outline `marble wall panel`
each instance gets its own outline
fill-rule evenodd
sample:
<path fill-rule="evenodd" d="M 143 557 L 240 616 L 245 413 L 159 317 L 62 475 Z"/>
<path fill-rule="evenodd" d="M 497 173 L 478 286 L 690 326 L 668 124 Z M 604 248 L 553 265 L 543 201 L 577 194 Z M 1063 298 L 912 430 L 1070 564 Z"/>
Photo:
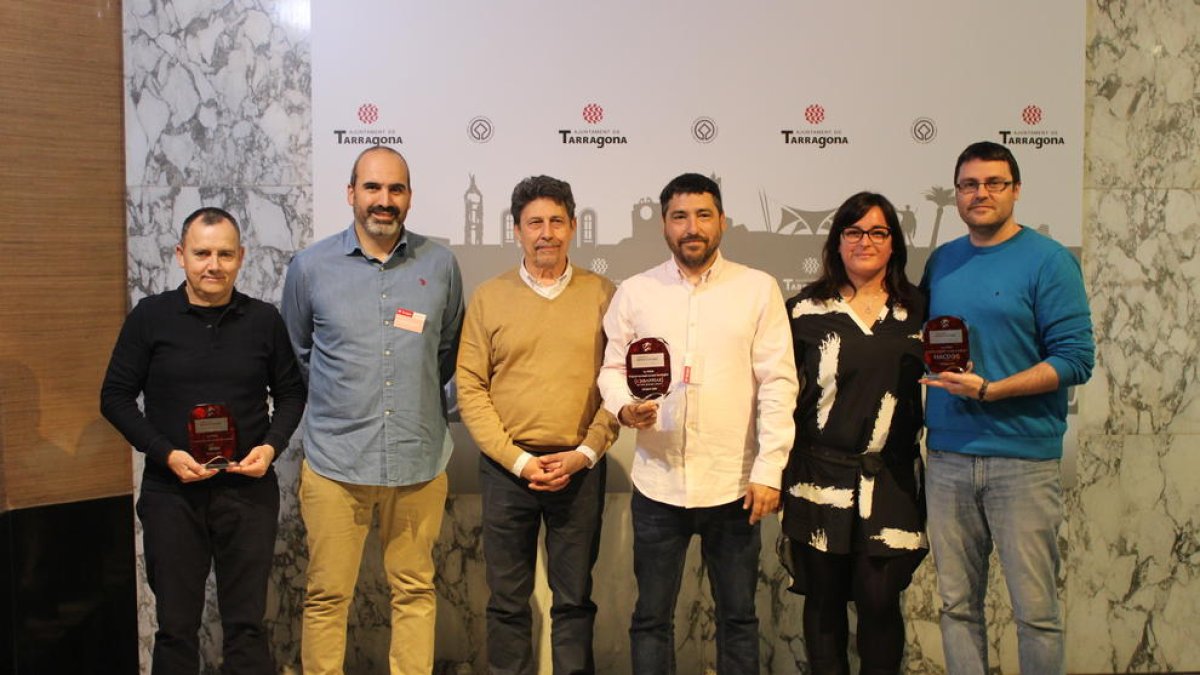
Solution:
<path fill-rule="evenodd" d="M 1200 188 L 1200 164 L 1194 160 L 1200 152 L 1197 128 L 1200 122 L 1196 83 L 1200 73 L 1200 38 L 1195 28 L 1200 24 L 1200 5 L 1172 0 L 1137 0 L 1130 2 L 1092 0 L 1088 1 L 1086 124 L 1087 148 L 1085 153 L 1086 185 L 1090 187 Z"/>
<path fill-rule="evenodd" d="M 1097 341 L 1097 364 L 1092 381 L 1085 385 L 1081 410 L 1082 434 L 1155 434 L 1197 428 L 1196 382 L 1200 376 L 1200 336 L 1194 319 L 1200 307 L 1195 290 L 1200 282 L 1200 203 L 1197 190 L 1136 188 L 1103 188 L 1084 191 L 1092 223 L 1083 259 Z"/>
<path fill-rule="evenodd" d="M 1087 128 L 1084 263 L 1096 328 L 1098 368 L 1082 395 L 1078 481 L 1066 496 L 1071 556 L 1067 561 L 1068 664 L 1075 672 L 1167 672 L 1200 670 L 1200 654 L 1191 630 L 1200 614 L 1195 577 L 1200 566 L 1197 543 L 1198 510 L 1193 483 L 1200 457 L 1200 403 L 1197 399 L 1199 345 L 1196 327 L 1200 265 L 1197 254 L 1200 121 L 1200 43 L 1194 26 L 1200 25 L 1200 4 L 1146 0 L 1138 2 L 1090 2 L 1087 56 Z"/>
<path fill-rule="evenodd" d="M 126 95 L 126 168 L 128 185 L 231 185 L 262 186 L 307 185 L 311 183 L 310 66 L 306 0 L 227 0 L 209 3 L 202 0 L 130 0 L 124 3 Z"/>
<path fill-rule="evenodd" d="M 1200 472 L 1200 460 L 1195 436 L 1146 435 L 1092 437 L 1083 444 L 1089 461 L 1081 464 L 1078 484 L 1068 495 L 1068 509 L 1074 516 L 1069 543 L 1073 551 L 1088 552 L 1067 561 L 1067 589 L 1071 604 L 1068 616 L 1068 660 L 1075 672 L 1165 672 L 1195 669 L 1200 662 L 1200 646 L 1195 639 L 1194 625 L 1200 614 L 1200 498 L 1191 479 Z"/>

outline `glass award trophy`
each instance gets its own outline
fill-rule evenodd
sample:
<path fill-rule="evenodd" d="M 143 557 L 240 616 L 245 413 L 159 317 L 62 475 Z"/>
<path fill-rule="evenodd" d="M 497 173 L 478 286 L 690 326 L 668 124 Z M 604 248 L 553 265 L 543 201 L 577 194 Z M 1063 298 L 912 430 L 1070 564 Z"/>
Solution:
<path fill-rule="evenodd" d="M 231 413 L 225 404 L 210 404 L 197 404 L 193 407 L 188 424 L 189 450 L 194 459 L 207 468 L 222 469 L 234 464 L 233 458 L 237 445 L 236 429 Z"/>
<path fill-rule="evenodd" d="M 960 317 L 944 315 L 930 319 L 925 323 L 923 332 L 924 362 L 932 377 L 942 372 L 965 372 L 970 358 L 968 327 Z"/>
<path fill-rule="evenodd" d="M 631 342 L 627 348 L 626 361 L 626 377 L 629 390 L 632 396 L 640 401 L 654 400 L 666 396 L 670 390 L 672 376 L 669 349 L 666 341 L 660 338 L 646 337 Z"/>

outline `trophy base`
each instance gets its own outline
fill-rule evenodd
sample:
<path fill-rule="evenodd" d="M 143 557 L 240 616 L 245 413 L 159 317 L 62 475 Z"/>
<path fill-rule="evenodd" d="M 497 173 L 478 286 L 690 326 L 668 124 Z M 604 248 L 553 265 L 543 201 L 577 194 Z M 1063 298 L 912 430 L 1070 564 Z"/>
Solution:
<path fill-rule="evenodd" d="M 212 469 L 222 471 L 234 466 L 238 466 L 238 462 L 219 455 L 210 458 L 205 461 L 201 462 L 202 466 L 207 469 Z M 200 461 L 198 457 L 196 461 Z"/>

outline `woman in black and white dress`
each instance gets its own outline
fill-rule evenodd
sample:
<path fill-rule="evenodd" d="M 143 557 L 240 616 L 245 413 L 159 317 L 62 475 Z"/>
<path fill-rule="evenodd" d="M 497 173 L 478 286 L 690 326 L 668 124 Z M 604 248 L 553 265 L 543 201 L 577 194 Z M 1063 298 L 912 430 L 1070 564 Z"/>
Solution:
<path fill-rule="evenodd" d="M 924 417 L 918 380 L 923 374 L 921 329 L 926 302 L 905 275 L 906 245 L 894 207 L 884 196 L 864 191 L 851 197 L 836 211 L 824 250 L 822 275 L 787 303 L 802 386 L 795 415 L 797 433 L 784 478 L 783 526 L 794 580 L 792 591 L 806 595 L 803 620 L 806 647 L 814 674 L 848 673 L 848 601 L 855 601 L 858 616 L 857 645 L 863 674 L 898 673 L 905 643 L 899 596 L 929 548 L 924 530 L 923 473 L 918 444 Z"/>

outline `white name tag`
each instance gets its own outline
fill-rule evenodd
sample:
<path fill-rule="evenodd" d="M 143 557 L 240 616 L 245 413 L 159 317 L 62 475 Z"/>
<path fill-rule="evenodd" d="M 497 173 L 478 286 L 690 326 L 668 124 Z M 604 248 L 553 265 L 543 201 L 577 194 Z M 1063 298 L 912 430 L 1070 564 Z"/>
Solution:
<path fill-rule="evenodd" d="M 416 333 L 422 333 L 425 324 L 426 318 L 425 314 L 402 308 L 396 310 L 393 326 L 397 328 L 410 331 Z"/>

